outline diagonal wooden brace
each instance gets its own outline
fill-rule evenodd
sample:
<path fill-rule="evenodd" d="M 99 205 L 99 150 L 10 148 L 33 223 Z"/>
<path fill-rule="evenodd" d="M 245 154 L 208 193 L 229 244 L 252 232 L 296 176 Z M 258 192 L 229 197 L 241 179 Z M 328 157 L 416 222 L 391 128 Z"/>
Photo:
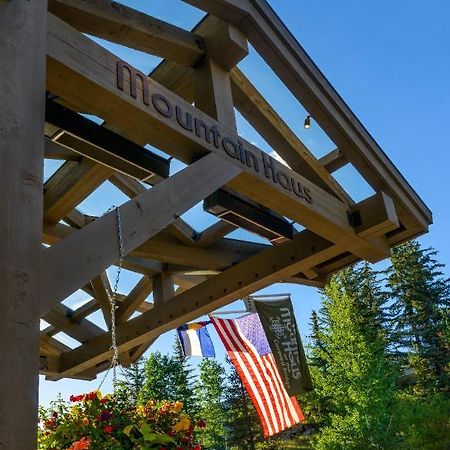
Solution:
<path fill-rule="evenodd" d="M 119 208 L 121 217 L 124 254 L 128 254 L 141 244 L 156 234 L 205 197 L 238 175 L 242 171 L 235 166 L 225 162 L 217 155 L 209 154 L 185 169 L 126 203 Z M 42 291 L 41 314 L 46 313 L 56 304 L 87 283 L 104 270 L 118 260 L 119 255 L 116 214 L 114 210 L 49 248 L 43 250 L 42 259 Z"/>

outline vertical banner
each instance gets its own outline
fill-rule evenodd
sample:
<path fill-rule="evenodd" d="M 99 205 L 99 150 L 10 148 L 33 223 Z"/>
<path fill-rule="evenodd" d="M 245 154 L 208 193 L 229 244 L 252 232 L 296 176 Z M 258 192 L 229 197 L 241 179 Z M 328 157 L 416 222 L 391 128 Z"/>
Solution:
<path fill-rule="evenodd" d="M 289 395 L 296 395 L 313 389 L 311 378 L 300 336 L 296 322 L 290 296 L 286 296 L 275 301 L 265 301 L 255 300 L 255 306 L 261 321 L 284 383 L 286 389 Z"/>

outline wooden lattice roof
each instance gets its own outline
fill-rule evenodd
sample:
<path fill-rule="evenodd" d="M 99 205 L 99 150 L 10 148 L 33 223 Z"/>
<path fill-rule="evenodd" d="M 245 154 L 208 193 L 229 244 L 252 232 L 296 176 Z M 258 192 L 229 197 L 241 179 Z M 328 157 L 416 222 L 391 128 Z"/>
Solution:
<path fill-rule="evenodd" d="M 52 379 L 67 377 L 90 379 L 109 366 L 111 335 L 86 317 L 101 309 L 107 325 L 112 324 L 108 295 L 112 289 L 105 270 L 118 263 L 117 217 L 114 211 L 102 217 L 86 216 L 78 206 L 107 179 L 131 199 L 120 207 L 125 257 L 122 266 L 142 276 L 128 295 L 118 294 L 117 335 L 121 361 L 125 365 L 137 359 L 161 333 L 273 283 L 283 281 L 321 287 L 331 273 L 362 259 L 375 262 L 387 257 L 392 246 L 426 232 L 432 220 L 430 211 L 293 37 L 265 0 L 187 0 L 209 14 L 190 32 L 109 0 L 49 0 L 47 47 L 47 101 L 45 158 L 64 160 L 64 164 L 45 182 L 44 207 L 42 273 L 41 315 L 50 326 L 41 331 L 41 372 Z M 318 160 L 236 66 L 247 54 L 249 42 L 334 143 L 337 148 Z M 151 73 L 145 75 L 89 38 L 83 32 L 166 59 Z M 332 174 L 346 164 L 352 164 L 376 193 L 356 204 Z M 210 209 L 222 217 L 211 226 L 197 231 L 179 216 L 207 197 Z M 284 165 L 237 134 L 235 108 L 288 165 Z M 245 227 L 245 221 L 262 228 L 275 227 L 275 237 L 264 244 L 227 238 L 238 223 Z M 93 298 L 75 311 L 63 305 L 61 301 L 80 288 Z M 147 143 L 188 166 L 169 177 L 170 161 L 145 148 Z M 60 330 L 82 344 L 72 350 L 54 337 Z M 291 236 L 287 226 L 291 220 L 305 228 Z M 94 124 L 76 112 L 100 117 L 105 122 Z M 152 291 L 154 302 L 145 301 Z M 135 310 L 143 314 L 131 319 Z M 212 201 L 223 203 L 216 208 Z"/>

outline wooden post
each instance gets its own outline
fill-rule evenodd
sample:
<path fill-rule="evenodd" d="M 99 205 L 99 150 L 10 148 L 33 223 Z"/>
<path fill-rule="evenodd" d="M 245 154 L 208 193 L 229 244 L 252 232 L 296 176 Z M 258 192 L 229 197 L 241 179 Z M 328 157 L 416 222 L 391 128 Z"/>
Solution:
<path fill-rule="evenodd" d="M 20 1 L 0 2 L 0 53 L 2 57 L 0 68 L 0 90 L 2 98 L 0 104 L 0 285 L 2 289 L 0 300 L 1 321 L 0 332 L 0 449 L 36 450 L 39 355 L 39 282 L 42 226 L 43 190 L 43 148 L 45 85 L 45 62 L 47 1 Z"/>

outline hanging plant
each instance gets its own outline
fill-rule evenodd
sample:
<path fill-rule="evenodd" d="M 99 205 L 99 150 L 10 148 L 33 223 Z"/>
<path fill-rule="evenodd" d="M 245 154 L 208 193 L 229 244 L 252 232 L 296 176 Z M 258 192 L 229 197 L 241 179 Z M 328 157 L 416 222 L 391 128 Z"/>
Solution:
<path fill-rule="evenodd" d="M 40 414 L 39 439 L 38 450 L 120 450 L 124 449 L 159 450 L 201 450 L 200 445 L 196 444 L 194 433 L 196 427 L 204 427 L 204 421 L 194 424 L 189 416 L 181 411 L 184 404 L 180 402 L 154 401 L 150 400 L 146 404 L 126 407 L 112 395 L 103 397 L 99 391 L 70 397 L 70 402 L 66 402 L 61 399 L 54 403 L 50 409 L 41 409 Z"/>

